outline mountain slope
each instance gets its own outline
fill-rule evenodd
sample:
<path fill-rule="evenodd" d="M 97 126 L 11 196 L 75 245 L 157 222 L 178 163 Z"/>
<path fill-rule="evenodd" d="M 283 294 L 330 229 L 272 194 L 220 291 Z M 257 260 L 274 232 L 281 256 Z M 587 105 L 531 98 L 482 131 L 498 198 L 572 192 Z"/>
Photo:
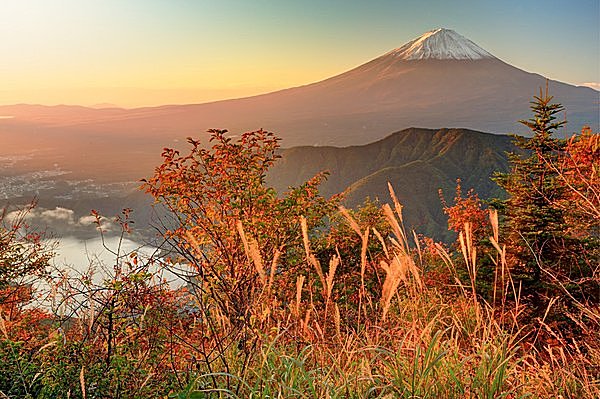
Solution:
<path fill-rule="evenodd" d="M 269 174 L 268 179 L 280 193 L 289 186 L 298 185 L 320 171 L 330 171 L 329 179 L 322 185 L 322 193 L 327 196 L 346 190 L 346 203 L 351 206 L 359 205 L 366 197 L 377 198 L 384 202 L 389 200 L 387 182 L 391 181 L 406 213 L 405 221 L 419 232 L 447 239 L 445 219 L 437 190 L 442 189 L 448 201 L 452 201 L 457 179 L 461 178 L 464 189 L 474 188 L 483 199 L 500 194 L 497 186 L 489 178 L 496 171 L 507 170 L 506 152 L 515 150 L 510 137 L 503 135 L 496 135 L 463 129 L 430 129 L 410 128 L 393 134 L 382 140 L 366 145 L 341 148 L 333 147 L 295 147 L 282 152 L 282 159 L 277 162 Z"/>
<path fill-rule="evenodd" d="M 150 143 L 168 143 L 176 138 L 202 135 L 208 128 L 226 128 L 235 132 L 264 128 L 281 135 L 285 147 L 301 145 L 334 145 L 341 146 L 362 144 L 383 138 L 391 131 L 417 125 L 432 128 L 443 126 L 463 127 L 496 133 L 528 133 L 516 122 L 529 116 L 529 101 L 547 82 L 543 76 L 521 70 L 498 59 L 469 40 L 450 30 L 438 28 L 354 69 L 320 82 L 252 97 L 204 104 L 154 107 L 129 110 L 72 108 L 67 113 L 63 107 L 0 107 L 0 116 L 15 116 L 11 119 L 0 119 L 0 134 L 13 136 L 35 129 L 40 134 L 57 136 L 66 140 L 82 140 L 82 136 L 103 134 L 109 140 L 130 137 L 142 138 Z M 600 124 L 599 93 L 591 88 L 578 87 L 555 81 L 549 81 L 550 93 L 566 107 L 569 123 L 563 134 L 579 131 L 584 123 L 597 130 Z"/>

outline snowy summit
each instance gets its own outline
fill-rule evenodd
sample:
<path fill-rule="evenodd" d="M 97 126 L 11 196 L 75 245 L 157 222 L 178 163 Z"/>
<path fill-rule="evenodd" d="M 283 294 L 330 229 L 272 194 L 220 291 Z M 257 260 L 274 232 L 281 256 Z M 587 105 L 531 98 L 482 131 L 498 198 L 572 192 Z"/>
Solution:
<path fill-rule="evenodd" d="M 404 60 L 442 59 L 465 60 L 494 59 L 494 56 L 465 37 L 450 29 L 439 28 L 428 32 L 396 49 L 392 50 L 388 54 Z"/>

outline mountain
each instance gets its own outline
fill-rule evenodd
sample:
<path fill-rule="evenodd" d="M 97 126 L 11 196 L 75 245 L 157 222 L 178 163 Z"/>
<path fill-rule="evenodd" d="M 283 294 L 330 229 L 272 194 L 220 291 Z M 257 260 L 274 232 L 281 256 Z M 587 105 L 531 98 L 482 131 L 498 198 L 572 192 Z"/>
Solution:
<path fill-rule="evenodd" d="M 495 171 L 506 171 L 508 167 L 506 151 L 515 151 L 511 137 L 504 135 L 495 135 L 464 129 L 434 129 L 408 128 L 371 144 L 341 148 L 337 147 L 316 147 L 308 146 L 291 148 L 282 152 L 282 157 L 269 172 L 268 181 L 280 192 L 285 192 L 288 186 L 297 186 L 321 171 L 329 171 L 330 177 L 321 187 L 321 193 L 327 196 L 347 190 L 345 203 L 350 206 L 357 206 L 367 197 L 385 202 L 389 201 L 387 182 L 391 182 L 399 199 L 404 206 L 406 224 L 418 232 L 441 239 L 448 239 L 447 220 L 443 213 L 438 191 L 442 190 L 447 201 L 451 203 L 455 193 L 456 179 L 461 179 L 464 192 L 473 187 L 482 199 L 501 195 L 497 185 L 489 179 Z"/>
<path fill-rule="evenodd" d="M 523 71 L 500 60 L 468 39 L 449 29 L 436 29 L 347 72 L 316 83 L 252 97 L 203 104 L 175 105 L 132 109 L 29 105 L 0 106 L 0 192 L 7 201 L 16 198 L 28 200 L 36 195 L 47 208 L 58 206 L 88 207 L 88 200 L 102 197 L 110 210 L 125 202 L 126 188 L 136 187 L 140 178 L 149 177 L 160 163 L 162 147 L 175 147 L 187 151 L 185 136 L 201 137 L 208 128 L 228 128 L 232 133 L 264 127 L 282 137 L 283 147 L 305 146 L 288 150 L 270 176 L 277 188 L 299 183 L 322 169 L 333 173 L 323 188 L 328 195 L 350 187 L 347 202 L 359 204 L 366 195 L 387 199 L 386 181 L 392 181 L 408 212 L 407 221 L 424 233 L 445 227 L 436 189 L 442 188 L 451 198 L 455 179 L 461 176 L 465 188 L 474 187 L 484 197 L 492 193 L 494 186 L 488 179 L 491 171 L 507 167 L 502 153 L 510 147 L 510 139 L 473 131 L 528 133 L 515 121 L 530 117 L 529 100 L 547 82 L 543 76 Z M 569 124 L 563 134 L 578 131 L 583 123 L 599 128 L 599 91 L 550 80 L 550 93 L 567 108 Z M 432 129 L 409 129 L 385 138 L 388 134 L 411 126 L 427 127 Z M 131 197 L 128 201 L 134 204 L 141 203 L 141 199 Z M 439 130 L 441 126 L 458 128 Z"/>
<path fill-rule="evenodd" d="M 470 60 L 491 59 L 495 57 L 468 39 L 454 31 L 449 29 L 440 28 L 428 32 L 397 49 L 391 51 L 385 56 L 391 56 L 398 59 L 411 60 L 438 59 Z"/>
<path fill-rule="evenodd" d="M 467 128 L 495 133 L 528 133 L 517 121 L 530 116 L 529 101 L 547 82 L 542 75 L 527 72 L 505 63 L 460 34 L 448 29 L 435 29 L 377 58 L 344 73 L 316 83 L 251 97 L 210 103 L 141 108 L 128 110 L 111 108 L 98 109 L 60 106 L 55 107 L 25 106 L 0 107 L 0 116 L 13 116 L 0 120 L 0 134 L 15 141 L 22 135 L 35 130 L 38 138 L 43 134 L 70 143 L 101 135 L 105 141 L 130 139 L 156 149 L 187 136 L 201 136 L 208 128 L 226 128 L 234 132 L 263 128 L 273 131 L 283 138 L 282 146 L 315 145 L 331 145 L 342 146 L 364 144 L 383 138 L 390 132 L 411 126 L 434 128 L 442 126 Z M 566 107 L 569 123 L 563 134 L 578 132 L 583 124 L 599 129 L 599 92 L 587 87 L 577 87 L 550 79 L 549 84 L 550 93 Z"/>

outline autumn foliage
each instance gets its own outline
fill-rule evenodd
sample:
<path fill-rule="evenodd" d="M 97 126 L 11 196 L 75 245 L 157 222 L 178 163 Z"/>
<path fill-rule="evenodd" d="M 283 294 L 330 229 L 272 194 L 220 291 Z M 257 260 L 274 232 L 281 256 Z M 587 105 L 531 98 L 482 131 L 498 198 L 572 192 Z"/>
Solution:
<path fill-rule="evenodd" d="M 444 212 L 448 218 L 448 229 L 457 233 L 464 231 L 466 223 L 470 224 L 475 239 L 479 241 L 486 238 L 490 232 L 488 213 L 477 193 L 472 188 L 467 192 L 466 196 L 464 196 L 460 179 L 457 182 L 455 196 L 452 204 L 448 204 L 444 198 L 442 193 L 440 192 Z"/>
<path fill-rule="evenodd" d="M 337 198 L 327 200 L 318 194 L 318 185 L 326 175 L 320 174 L 302 185 L 280 196 L 265 184 L 267 170 L 278 157 L 279 140 L 271 133 L 262 130 L 244 133 L 235 141 L 222 130 L 210 130 L 211 148 L 204 148 L 199 140 L 187 139 L 192 149 L 183 157 L 177 150 L 167 149 L 163 152 L 164 163 L 157 168 L 154 176 L 145 182 L 144 187 L 159 203 L 167 207 L 175 219 L 174 226 L 165 228 L 164 235 L 172 244 L 177 254 L 171 261 L 189 264 L 193 288 L 202 315 L 217 311 L 234 329 L 233 339 L 244 339 L 237 336 L 254 320 L 263 289 L 269 275 L 271 280 L 286 281 L 285 275 L 292 279 L 302 259 L 303 248 L 299 217 L 304 216 L 310 231 L 322 225 L 325 216 L 336 208 Z M 292 289 L 294 283 L 288 283 L 285 288 Z"/>
<path fill-rule="evenodd" d="M 188 153 L 164 148 L 162 163 L 142 185 L 165 215 L 156 226 L 163 243 L 160 248 L 124 252 L 120 244 L 133 232 L 132 211 L 127 209 L 113 221 L 121 227 L 118 248 L 111 248 L 113 260 L 99 276 L 91 265 L 87 272 L 75 273 L 51 268 L 51 254 L 42 237 L 25 228 L 25 214 L 0 228 L 0 396 L 34 398 L 242 398 L 249 397 L 376 398 L 593 397 L 600 393 L 600 322 L 598 286 L 599 135 L 587 130 L 563 143 L 553 139 L 548 130 L 538 129 L 543 136 L 522 143 L 531 151 L 514 157 L 511 170 L 500 181 L 508 189 L 504 208 L 494 209 L 470 190 L 465 193 L 459 180 L 453 200 L 443 203 L 449 229 L 457 233 L 456 243 L 438 243 L 404 228 L 401 206 L 390 183 L 390 203 L 367 200 L 354 210 L 340 206 L 343 197 L 323 198 L 318 189 L 326 174 L 319 174 L 301 186 L 277 194 L 265 181 L 269 169 L 279 157 L 279 141 L 274 134 L 260 130 L 233 136 L 222 130 L 210 130 L 208 140 L 188 139 Z M 561 235 L 550 252 L 541 241 L 530 247 L 538 252 L 520 253 L 529 238 L 558 237 L 556 230 L 535 231 L 520 223 L 539 211 L 535 206 L 542 206 L 543 216 L 561 214 Z M 567 256 L 576 242 L 579 253 L 575 263 Z M 549 100 L 533 111 L 552 113 Z M 44 299 L 32 283 L 45 281 Z M 537 272 L 541 276 L 538 285 L 526 285 Z M 555 226 L 549 216 L 535 226 Z M 100 233 L 104 218 L 94 212 Z M 537 288 L 539 304 L 530 299 Z"/>

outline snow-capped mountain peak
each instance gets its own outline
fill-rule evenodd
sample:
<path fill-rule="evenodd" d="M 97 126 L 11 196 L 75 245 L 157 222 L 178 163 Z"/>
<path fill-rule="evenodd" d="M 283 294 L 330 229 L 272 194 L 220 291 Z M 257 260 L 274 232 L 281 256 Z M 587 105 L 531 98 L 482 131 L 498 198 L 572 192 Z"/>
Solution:
<path fill-rule="evenodd" d="M 442 59 L 465 60 L 494 59 L 494 56 L 465 37 L 450 29 L 439 28 L 430 31 L 396 49 L 392 50 L 387 54 L 405 60 Z"/>

